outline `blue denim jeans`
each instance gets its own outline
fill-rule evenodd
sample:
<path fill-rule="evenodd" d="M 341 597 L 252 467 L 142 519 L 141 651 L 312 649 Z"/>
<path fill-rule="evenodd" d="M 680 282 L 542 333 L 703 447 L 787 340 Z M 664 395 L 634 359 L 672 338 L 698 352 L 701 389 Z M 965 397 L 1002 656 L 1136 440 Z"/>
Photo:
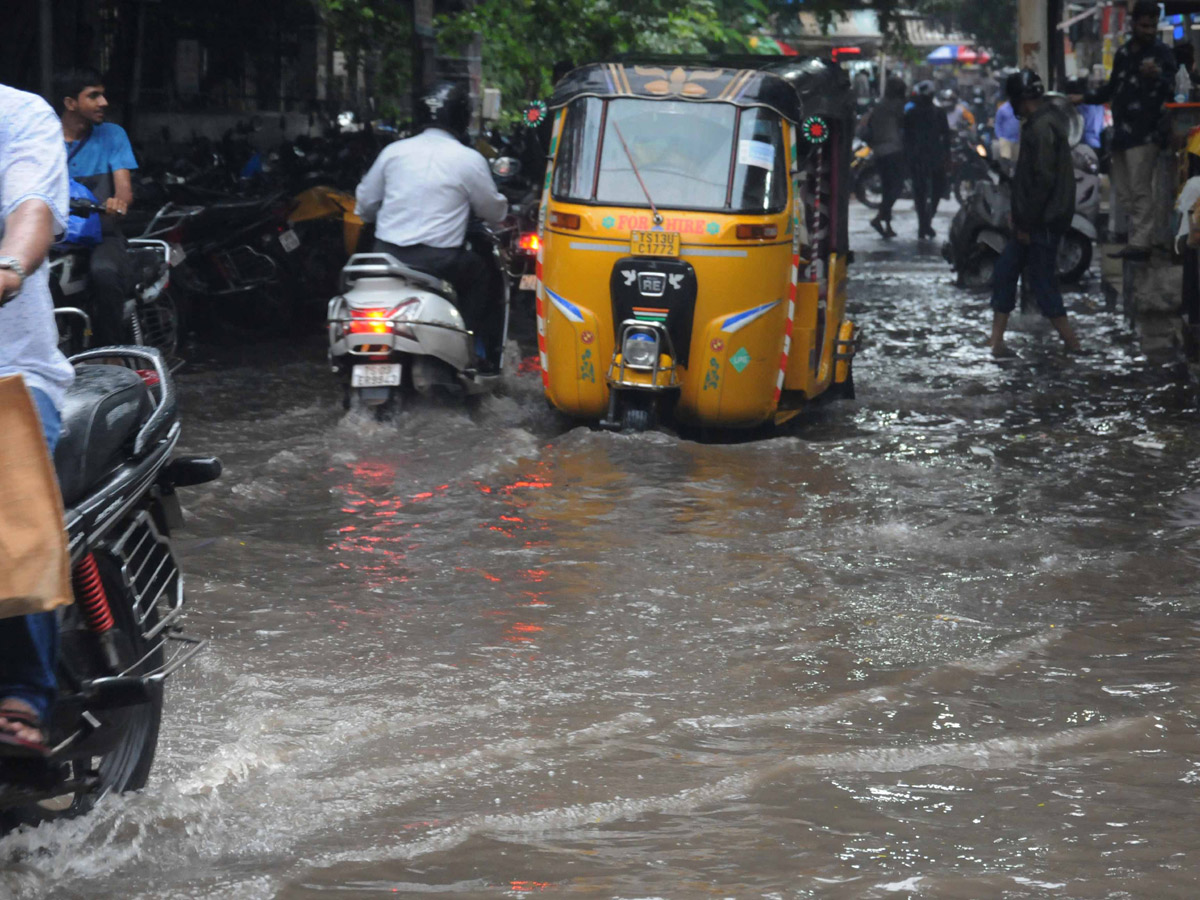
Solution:
<path fill-rule="evenodd" d="M 11 698 L 23 700 L 32 706 L 43 720 L 47 717 L 56 695 L 55 664 L 58 646 L 58 619 L 56 611 L 38 614 L 0 619 L 0 699 Z M 61 431 L 61 419 L 58 410 L 43 392 L 33 389 L 31 393 L 37 406 L 46 442 L 52 455 Z"/>
<path fill-rule="evenodd" d="M 1030 234 L 1030 244 L 1022 244 L 1013 236 L 995 263 L 991 306 L 996 313 L 1010 314 L 1016 306 L 1018 281 L 1023 270 L 1038 306 L 1049 320 L 1067 315 L 1057 280 L 1057 255 L 1062 235 L 1044 230 Z"/>

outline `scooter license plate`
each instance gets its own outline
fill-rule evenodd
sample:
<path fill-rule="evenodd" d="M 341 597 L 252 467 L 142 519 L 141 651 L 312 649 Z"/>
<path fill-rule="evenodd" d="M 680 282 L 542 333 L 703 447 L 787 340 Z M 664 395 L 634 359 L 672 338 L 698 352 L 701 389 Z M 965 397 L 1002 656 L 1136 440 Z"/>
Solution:
<path fill-rule="evenodd" d="M 519 290 L 524 291 L 532 291 L 537 289 L 537 277 L 535 273 L 533 274 L 525 274 L 521 276 L 519 283 Z"/>
<path fill-rule="evenodd" d="M 289 229 L 279 234 L 279 240 L 282 247 L 286 252 L 290 253 L 296 250 L 300 245 L 301 241 L 294 229 Z"/>
<path fill-rule="evenodd" d="M 401 382 L 402 366 L 398 364 L 373 364 L 369 365 L 354 365 L 351 374 L 351 386 L 356 388 L 363 387 L 388 387 L 399 386 Z"/>
<path fill-rule="evenodd" d="M 630 241 L 630 252 L 637 256 L 650 256 L 679 257 L 681 250 L 681 234 L 676 232 L 652 231 L 632 231 Z"/>

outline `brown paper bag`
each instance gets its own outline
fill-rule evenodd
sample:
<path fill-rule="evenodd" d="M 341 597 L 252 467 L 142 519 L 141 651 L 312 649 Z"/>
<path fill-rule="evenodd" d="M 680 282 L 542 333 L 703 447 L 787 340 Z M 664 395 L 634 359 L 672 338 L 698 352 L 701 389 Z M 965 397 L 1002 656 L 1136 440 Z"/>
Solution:
<path fill-rule="evenodd" d="M 47 611 L 72 602 L 67 540 L 63 522 L 63 508 L 56 476 L 33 400 L 20 376 L 0 377 L 0 618 Z"/>

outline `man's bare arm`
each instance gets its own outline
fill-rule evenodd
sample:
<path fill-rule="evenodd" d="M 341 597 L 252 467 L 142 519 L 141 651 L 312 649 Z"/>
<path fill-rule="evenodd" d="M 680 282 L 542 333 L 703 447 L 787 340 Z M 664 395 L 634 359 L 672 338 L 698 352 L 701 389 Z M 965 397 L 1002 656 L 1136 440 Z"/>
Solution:
<path fill-rule="evenodd" d="M 124 215 L 132 204 L 134 199 L 130 169 L 118 169 L 113 172 L 114 195 L 105 204 L 108 213 L 113 214 Z"/>
<path fill-rule="evenodd" d="M 27 274 L 31 274 L 42 264 L 53 241 L 55 226 L 54 218 L 49 207 L 43 201 L 31 198 L 22 203 L 10 214 L 5 222 L 5 233 L 0 245 L 0 256 L 14 256 L 21 264 Z M 7 299 L 20 288 L 21 278 L 11 270 L 0 269 L 0 298 Z"/>

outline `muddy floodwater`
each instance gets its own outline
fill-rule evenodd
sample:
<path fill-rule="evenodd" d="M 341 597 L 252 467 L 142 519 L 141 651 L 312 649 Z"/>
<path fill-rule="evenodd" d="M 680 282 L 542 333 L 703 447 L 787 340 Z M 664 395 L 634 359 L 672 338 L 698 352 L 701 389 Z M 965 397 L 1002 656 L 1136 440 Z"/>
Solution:
<path fill-rule="evenodd" d="M 784 434 L 747 441 L 699 443 L 666 433 L 624 436 L 566 425 L 546 409 L 536 375 L 523 374 L 478 409 L 421 408 L 390 424 L 344 414 L 320 342 L 198 349 L 180 374 L 187 450 L 221 455 L 227 475 L 184 496 L 189 528 L 178 535 L 190 596 L 189 630 L 211 640 L 206 652 L 171 681 L 158 761 L 145 793 L 105 800 L 92 816 L 3 838 L 0 897 L 148 900 L 353 900 L 401 895 L 793 898 L 1193 898 L 1199 895 L 1200 605 L 1200 457 L 1193 392 L 1144 358 L 1093 280 L 1068 303 L 1091 357 L 1066 358 L 1043 322 L 1020 319 L 1010 342 L 1020 357 L 997 364 L 985 353 L 986 302 L 956 289 L 934 245 L 879 241 L 859 220 L 850 307 L 867 336 L 855 370 L 858 400 L 821 406 Z"/>

